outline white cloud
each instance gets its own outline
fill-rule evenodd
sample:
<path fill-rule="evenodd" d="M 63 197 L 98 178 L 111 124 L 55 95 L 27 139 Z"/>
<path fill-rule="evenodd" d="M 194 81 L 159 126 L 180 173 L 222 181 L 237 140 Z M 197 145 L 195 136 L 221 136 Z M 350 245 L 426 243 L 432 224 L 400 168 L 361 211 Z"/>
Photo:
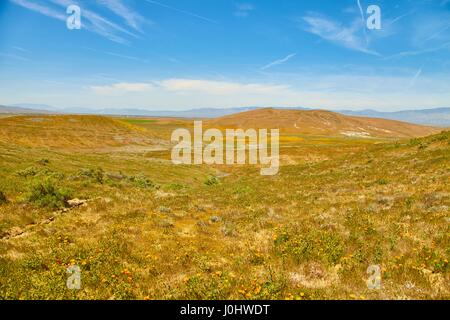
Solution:
<path fill-rule="evenodd" d="M 149 83 L 132 83 L 122 82 L 114 84 L 103 86 L 91 86 L 90 88 L 94 93 L 98 95 L 113 96 L 123 95 L 127 93 L 145 92 L 150 90 L 155 87 Z"/>
<path fill-rule="evenodd" d="M 142 31 L 141 26 L 144 22 L 149 22 L 137 12 L 132 9 L 124 4 L 122 0 L 97 0 L 98 3 L 105 6 L 110 10 L 117 15 L 121 17 L 126 21 L 129 26 L 138 31 Z"/>
<path fill-rule="evenodd" d="M 241 4 L 236 4 L 236 9 L 234 13 L 235 16 L 238 17 L 244 18 L 248 16 L 249 16 L 250 12 L 254 10 L 255 9 L 253 5 L 248 3 L 239 3 Z"/>
<path fill-rule="evenodd" d="M 447 42 L 437 47 L 433 47 L 421 50 L 417 50 L 405 51 L 389 56 L 385 57 L 384 60 L 388 60 L 397 58 L 401 58 L 411 56 L 415 56 L 430 53 L 436 52 L 445 49 L 449 49 L 450 47 L 450 42 Z"/>
<path fill-rule="evenodd" d="M 29 61 L 29 59 L 16 54 L 10 53 L 8 53 L 0 52 L 0 57 L 8 58 L 16 60 L 25 61 Z"/>
<path fill-rule="evenodd" d="M 368 38 L 366 28 L 366 22 L 363 10 L 361 4 L 360 0 L 357 0 L 357 4 L 359 11 L 361 19 L 361 25 L 363 30 L 364 36 L 366 42 L 366 46 L 368 43 Z"/>
<path fill-rule="evenodd" d="M 13 3 L 51 18 L 66 22 L 67 16 L 65 14 L 65 10 L 61 10 L 61 8 L 67 8 L 70 5 L 76 4 L 80 6 L 82 11 L 81 13 L 82 21 L 82 28 L 106 38 L 112 41 L 123 44 L 127 44 L 129 42 L 123 37 L 126 35 L 133 37 L 137 37 L 137 36 L 123 27 L 86 8 L 85 6 L 81 6 L 76 0 L 48 0 L 52 3 L 60 8 L 55 8 L 50 5 L 43 5 L 31 0 L 11 0 Z"/>
<path fill-rule="evenodd" d="M 25 8 L 39 13 L 49 17 L 63 21 L 65 21 L 67 17 L 59 11 L 43 5 L 26 0 L 10 0 L 14 3 Z"/>
<path fill-rule="evenodd" d="M 152 83 L 140 82 L 133 83 L 125 82 L 120 82 L 108 85 L 98 86 L 90 86 L 90 90 L 99 95 L 121 95 L 132 92 L 148 92 L 158 90 L 167 94 L 175 93 L 186 94 L 198 93 L 198 94 L 218 96 L 238 95 L 283 95 L 291 93 L 289 86 L 283 85 L 277 85 L 254 83 L 246 83 L 206 80 L 189 79 L 167 79 L 160 81 L 156 81 Z"/>
<path fill-rule="evenodd" d="M 169 91 L 184 92 L 189 92 L 193 91 L 211 95 L 228 95 L 251 94 L 257 95 L 260 94 L 281 94 L 286 92 L 289 88 L 288 86 L 280 85 L 273 85 L 250 83 L 246 84 L 235 82 L 216 81 L 206 80 L 184 79 L 168 79 L 160 82 L 162 88 Z"/>
<path fill-rule="evenodd" d="M 422 73 L 422 68 L 420 68 L 415 74 L 412 79 L 411 78 L 410 85 L 408 86 L 412 87 L 414 86 L 417 80 L 420 76 Z"/>
<path fill-rule="evenodd" d="M 136 35 L 129 31 L 125 28 L 115 23 L 92 11 L 81 5 L 75 0 L 50 0 L 52 2 L 65 8 L 72 4 L 76 4 L 81 7 L 82 23 L 82 28 L 85 28 L 92 32 L 96 33 L 112 41 L 124 44 L 128 43 L 128 41 L 122 37 L 125 34 L 129 36 L 136 37 Z"/>
<path fill-rule="evenodd" d="M 309 15 L 302 18 L 309 25 L 306 29 L 307 32 L 314 34 L 327 41 L 349 49 L 373 55 L 380 56 L 380 54 L 368 48 L 368 42 L 359 34 L 361 31 L 361 23 L 360 19 L 354 20 L 350 26 L 345 26 L 333 20 L 314 15 Z"/>
<path fill-rule="evenodd" d="M 261 70 L 265 70 L 274 66 L 280 65 L 286 62 L 292 58 L 296 56 L 296 53 L 292 53 L 281 59 L 276 60 L 262 67 Z"/>
<path fill-rule="evenodd" d="M 223 108 L 241 106 L 283 106 L 287 107 L 302 106 L 330 109 L 362 109 L 371 108 L 381 110 L 395 110 L 446 106 L 450 100 L 450 79 L 448 75 L 425 75 L 417 70 L 408 69 L 395 76 L 373 76 L 362 74 L 297 74 L 294 78 L 284 77 L 280 82 L 266 83 L 255 81 L 244 82 L 178 78 L 154 80 L 146 82 L 112 82 L 107 85 L 97 85 L 88 87 L 90 91 L 78 92 L 69 92 L 61 96 L 63 101 L 47 101 L 46 104 L 66 106 L 68 100 L 75 106 L 85 105 L 94 107 L 133 108 L 143 108 L 151 110 L 184 110 L 194 108 Z M 30 97 L 31 92 L 27 92 L 25 97 L 35 102 L 41 99 Z M 0 93 L 8 89 L 2 88 Z M 3 96 L 12 95 L 9 92 Z"/>
<path fill-rule="evenodd" d="M 415 13 L 416 11 L 417 10 L 412 10 L 408 12 L 396 17 L 396 18 L 389 20 L 388 24 L 391 25 L 395 23 L 396 23 L 402 19 Z"/>
<path fill-rule="evenodd" d="M 411 27 L 411 43 L 414 47 L 424 49 L 450 41 L 450 12 L 442 11 L 443 12 L 427 13 L 420 13 L 415 18 L 415 23 Z"/>
<path fill-rule="evenodd" d="M 11 48 L 17 51 L 19 51 L 23 53 L 30 53 L 29 51 L 21 47 L 17 46 L 12 46 Z"/>
<path fill-rule="evenodd" d="M 151 4 L 159 6 L 176 12 L 202 20 L 208 22 L 216 24 L 218 22 L 216 21 L 201 15 L 185 10 L 180 9 L 157 1 L 149 0 L 143 0 Z"/>

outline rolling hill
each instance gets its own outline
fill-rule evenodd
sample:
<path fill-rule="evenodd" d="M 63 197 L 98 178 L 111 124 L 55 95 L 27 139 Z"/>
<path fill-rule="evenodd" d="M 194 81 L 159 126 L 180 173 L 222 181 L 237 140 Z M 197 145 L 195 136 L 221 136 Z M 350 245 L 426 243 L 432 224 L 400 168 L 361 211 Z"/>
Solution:
<path fill-rule="evenodd" d="M 8 106 L 0 105 L 0 114 L 71 114 L 129 116 L 164 117 L 179 118 L 204 118 L 211 119 L 230 115 L 247 111 L 262 109 L 262 107 L 255 106 L 220 108 L 199 108 L 187 110 L 149 110 L 145 108 L 109 108 L 99 109 L 86 107 L 80 108 L 75 107 L 69 108 L 57 108 L 52 106 L 39 104 L 28 104 L 30 103 Z M 393 111 L 379 111 L 370 109 L 362 110 L 335 110 L 334 112 L 350 116 L 357 116 L 395 120 L 417 124 L 444 127 L 450 127 L 450 108 L 441 107 L 443 108 L 422 109 Z M 287 110 L 314 110 L 313 108 L 299 107 L 273 107 L 274 109 Z"/>
<path fill-rule="evenodd" d="M 16 116 L 0 118 L 0 140 L 4 142 L 29 147 L 80 150 L 87 149 L 91 149 L 99 150 L 111 148 L 131 148 L 134 146 L 154 146 L 161 143 L 156 137 L 144 128 L 111 118 L 99 116 L 79 116 L 75 115 L 47 116 L 41 116 Z"/>
<path fill-rule="evenodd" d="M 207 124 L 212 127 L 241 128 L 245 129 L 250 128 L 279 128 L 281 133 L 288 134 L 304 134 L 338 136 L 359 137 L 401 138 L 416 137 L 426 136 L 437 133 L 442 130 L 432 127 L 412 124 L 398 121 L 375 118 L 348 116 L 333 112 L 322 110 L 292 110 L 267 108 L 254 110 L 226 116 L 207 121 Z"/>

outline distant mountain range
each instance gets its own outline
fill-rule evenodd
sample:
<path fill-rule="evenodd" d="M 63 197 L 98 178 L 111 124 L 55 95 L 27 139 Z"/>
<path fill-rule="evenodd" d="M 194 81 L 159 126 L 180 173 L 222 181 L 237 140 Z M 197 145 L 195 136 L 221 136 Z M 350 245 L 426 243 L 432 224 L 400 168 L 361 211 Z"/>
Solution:
<path fill-rule="evenodd" d="M 443 126 L 445 127 L 450 126 L 450 108 L 434 108 L 436 109 L 412 110 L 408 110 L 393 112 L 383 112 L 372 110 L 353 111 L 349 110 L 343 110 L 338 112 L 346 115 L 363 116 L 367 117 L 388 119 L 408 122 L 413 123 L 437 126 Z"/>
<path fill-rule="evenodd" d="M 164 117 L 195 118 L 216 118 L 251 110 L 260 109 L 260 107 L 253 106 L 249 107 L 227 108 L 203 108 L 180 111 L 154 111 L 142 109 L 118 109 L 108 108 L 96 110 L 91 108 L 56 108 L 51 106 L 38 104 L 19 104 L 11 106 L 0 106 L 0 114 L 15 114 L 47 114 L 51 113 L 72 114 L 88 114 L 109 115 L 132 116 Z M 434 109 L 410 110 L 391 112 L 383 112 L 369 109 L 360 111 L 344 110 L 334 111 L 346 115 L 359 116 L 395 120 L 419 124 L 448 127 L 450 124 L 450 108 L 436 108 Z M 312 110 L 311 108 L 299 107 L 286 108 L 282 107 L 274 109 L 304 110 Z"/>
<path fill-rule="evenodd" d="M 12 106 L 4 106 L 0 105 L 0 114 L 49 114 L 53 113 L 53 112 L 46 110 L 38 109 L 34 109 L 22 107 Z"/>

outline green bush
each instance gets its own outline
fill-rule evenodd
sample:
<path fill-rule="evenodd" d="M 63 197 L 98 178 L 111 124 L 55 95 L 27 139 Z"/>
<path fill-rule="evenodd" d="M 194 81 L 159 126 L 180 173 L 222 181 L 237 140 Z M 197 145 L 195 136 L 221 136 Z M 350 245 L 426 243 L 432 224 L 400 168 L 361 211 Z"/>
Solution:
<path fill-rule="evenodd" d="M 412 147 L 415 146 L 419 145 L 421 141 L 421 140 L 417 138 L 412 138 L 414 139 L 410 139 L 408 143 L 408 146 Z"/>
<path fill-rule="evenodd" d="M 37 163 L 44 166 L 48 165 L 50 162 L 50 160 L 46 158 L 43 158 L 39 160 L 38 159 Z"/>
<path fill-rule="evenodd" d="M 29 189 L 25 196 L 26 201 L 32 203 L 41 207 L 45 207 L 49 208 L 54 209 L 62 208 L 67 206 L 67 202 L 70 198 L 70 191 L 66 189 L 58 187 L 53 180 L 47 178 L 43 180 L 35 180 L 30 184 Z"/>
<path fill-rule="evenodd" d="M 28 167 L 28 168 L 18 171 L 17 174 L 18 175 L 22 177 L 36 176 L 38 174 L 40 170 L 38 168 L 34 167 Z"/>
<path fill-rule="evenodd" d="M 91 178 L 95 180 L 97 182 L 101 184 L 103 184 L 105 176 L 105 173 L 103 169 L 99 167 L 95 169 L 90 168 L 88 169 L 81 169 L 78 174 L 78 176 Z"/>
<path fill-rule="evenodd" d="M 7 198 L 6 197 L 2 191 L 0 191 L 0 205 L 5 203 L 7 202 Z"/>
<path fill-rule="evenodd" d="M 218 178 L 214 176 L 210 176 L 204 183 L 208 186 L 211 186 L 219 184 L 219 182 L 220 182 Z"/>
<path fill-rule="evenodd" d="M 341 238 L 337 235 L 333 233 L 326 233 L 328 234 L 324 234 L 321 238 L 322 245 L 324 246 L 324 253 L 328 261 L 331 265 L 335 265 L 339 262 L 342 257 L 344 253 L 344 244 Z"/>
<path fill-rule="evenodd" d="M 431 140 L 435 141 L 439 141 L 450 140 L 450 131 L 444 131 L 437 135 Z"/>
<path fill-rule="evenodd" d="M 169 190 L 173 190 L 177 191 L 181 190 L 186 189 L 189 187 L 187 186 L 182 184 L 176 183 L 172 183 L 167 186 L 168 191 Z"/>
<path fill-rule="evenodd" d="M 16 174 L 20 176 L 25 178 L 32 177 L 46 177 L 58 179 L 62 179 L 64 178 L 64 174 L 59 172 L 53 171 L 47 168 L 43 168 L 43 169 L 32 166 L 20 171 L 16 172 Z"/>
<path fill-rule="evenodd" d="M 137 187 L 145 189 L 156 188 L 158 187 L 154 182 L 149 179 L 149 178 L 142 174 L 137 174 L 139 175 L 128 177 L 129 181 L 136 185 Z"/>

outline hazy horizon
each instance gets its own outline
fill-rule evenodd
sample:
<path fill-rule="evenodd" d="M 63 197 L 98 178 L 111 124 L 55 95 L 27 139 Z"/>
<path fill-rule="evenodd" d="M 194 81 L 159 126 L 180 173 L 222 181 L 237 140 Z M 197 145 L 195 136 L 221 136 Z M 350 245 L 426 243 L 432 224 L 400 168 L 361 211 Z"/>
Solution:
<path fill-rule="evenodd" d="M 200 107 L 184 108 L 180 109 L 167 107 L 168 108 L 159 108 L 133 107 L 120 106 L 114 107 L 100 107 L 94 108 L 87 106 L 67 107 L 42 104 L 28 103 L 22 103 L 6 104 L 0 103 L 0 106 L 23 108 L 38 110 L 40 109 L 44 111 L 77 111 L 75 110 L 97 112 L 95 111 L 114 110 L 120 111 L 135 110 L 150 112 L 181 112 L 208 110 L 232 110 L 255 109 L 273 108 L 274 109 L 294 109 L 317 110 L 324 110 L 337 112 L 342 111 L 352 111 L 356 112 L 371 111 L 383 113 L 432 110 L 445 109 L 450 109 L 449 106 L 422 108 L 415 108 L 417 109 L 410 108 L 394 110 L 381 110 L 375 107 L 362 108 L 355 109 L 350 107 L 338 108 L 332 108 L 308 106 L 298 105 L 300 106 L 249 106 L 208 107 Z"/>

